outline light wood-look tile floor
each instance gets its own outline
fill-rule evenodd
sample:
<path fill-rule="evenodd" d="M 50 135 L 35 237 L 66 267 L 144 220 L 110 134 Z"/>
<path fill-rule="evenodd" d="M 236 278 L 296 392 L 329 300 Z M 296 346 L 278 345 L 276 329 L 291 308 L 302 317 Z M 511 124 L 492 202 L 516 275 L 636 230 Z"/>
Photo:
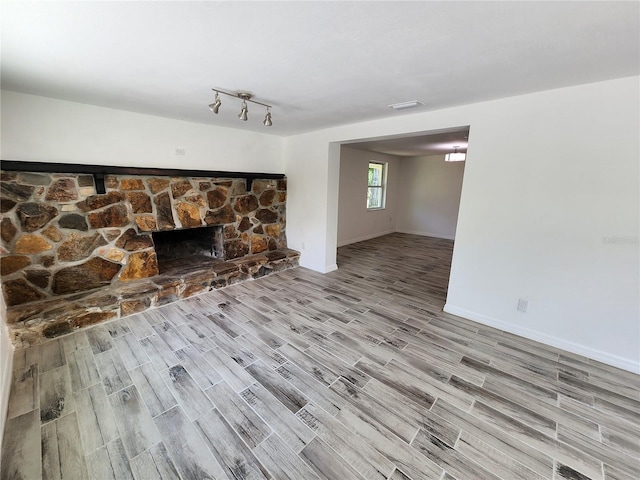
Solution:
<path fill-rule="evenodd" d="M 640 478 L 640 377 L 569 353 L 443 313 L 452 242 L 408 235 L 395 234 L 338 249 L 340 270 L 324 276 L 302 268 L 205 294 L 131 317 L 98 326 L 17 353 L 2 459 L 2 479 L 261 479 L 265 478 L 298 480 L 555 479 L 631 480 Z"/>

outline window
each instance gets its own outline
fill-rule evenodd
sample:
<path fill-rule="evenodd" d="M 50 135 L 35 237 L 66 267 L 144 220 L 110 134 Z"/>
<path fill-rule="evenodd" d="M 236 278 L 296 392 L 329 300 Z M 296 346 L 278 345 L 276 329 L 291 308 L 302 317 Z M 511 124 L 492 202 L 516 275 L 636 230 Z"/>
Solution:
<path fill-rule="evenodd" d="M 385 208 L 385 196 L 386 170 L 387 164 L 372 162 L 370 162 L 368 168 L 368 179 L 367 202 L 367 209 L 369 210 Z"/>

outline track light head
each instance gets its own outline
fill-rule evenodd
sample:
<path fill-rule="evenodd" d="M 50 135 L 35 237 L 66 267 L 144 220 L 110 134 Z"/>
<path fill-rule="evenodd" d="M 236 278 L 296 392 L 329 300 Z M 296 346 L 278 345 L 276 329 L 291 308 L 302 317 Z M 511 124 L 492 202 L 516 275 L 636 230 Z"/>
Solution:
<path fill-rule="evenodd" d="M 221 103 L 220 97 L 218 92 L 216 92 L 214 103 L 210 104 L 209 107 L 215 114 L 218 114 Z"/>
<path fill-rule="evenodd" d="M 263 122 L 264 125 L 269 127 L 272 126 L 272 121 L 271 114 L 269 110 L 269 107 L 267 107 L 264 121 Z"/>
<path fill-rule="evenodd" d="M 248 120 L 248 109 L 247 104 L 245 100 L 243 100 L 241 111 L 239 115 L 238 115 L 241 120 L 246 121 Z"/>

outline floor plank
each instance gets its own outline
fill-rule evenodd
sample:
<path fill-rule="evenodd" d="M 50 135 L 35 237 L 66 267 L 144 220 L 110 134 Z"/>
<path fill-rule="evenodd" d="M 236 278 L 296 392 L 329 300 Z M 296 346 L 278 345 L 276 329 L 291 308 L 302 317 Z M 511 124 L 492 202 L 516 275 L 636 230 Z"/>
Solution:
<path fill-rule="evenodd" d="M 81 443 L 77 441 L 80 437 L 75 412 L 59 418 L 42 426 L 42 478 L 49 479 L 76 479 L 81 480 L 89 478 L 85 458 L 81 448 Z"/>
<path fill-rule="evenodd" d="M 214 457 L 180 407 L 177 406 L 154 418 L 155 422 L 162 435 L 168 453 L 182 478 L 189 479 L 215 480 L 224 476 L 224 470 Z"/>
<path fill-rule="evenodd" d="M 40 418 L 38 409 L 6 420 L 6 431 L 3 442 L 0 476 L 3 479 L 38 479 L 42 477 L 41 456 L 41 439 Z"/>

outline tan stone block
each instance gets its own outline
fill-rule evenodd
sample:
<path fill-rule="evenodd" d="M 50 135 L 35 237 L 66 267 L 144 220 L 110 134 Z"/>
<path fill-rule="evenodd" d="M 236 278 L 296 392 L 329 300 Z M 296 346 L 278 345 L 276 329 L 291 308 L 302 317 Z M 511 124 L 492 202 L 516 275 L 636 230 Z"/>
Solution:
<path fill-rule="evenodd" d="M 78 209 L 76 205 L 72 204 L 65 204 L 61 206 L 61 210 L 64 212 L 66 212 L 77 211 Z"/>
<path fill-rule="evenodd" d="M 251 253 L 254 254 L 261 253 L 268 250 L 268 244 L 266 240 L 263 236 L 257 235 L 252 235 L 251 240 Z"/>
<path fill-rule="evenodd" d="M 103 322 L 117 317 L 117 311 L 108 311 L 106 312 L 90 312 L 80 316 L 73 318 L 72 323 L 73 327 L 78 328 L 87 326 Z"/>
<path fill-rule="evenodd" d="M 219 225 L 233 223 L 236 221 L 236 216 L 233 211 L 230 205 L 226 205 L 218 210 L 212 211 L 208 211 L 205 217 L 205 223 L 208 225 Z"/>
<path fill-rule="evenodd" d="M 277 194 L 277 203 L 285 203 L 287 198 L 287 192 L 285 191 L 278 191 Z"/>
<path fill-rule="evenodd" d="M 82 196 L 87 196 L 92 195 L 96 193 L 95 188 L 92 186 L 85 186 L 87 187 L 83 187 L 79 188 L 79 194 Z"/>
<path fill-rule="evenodd" d="M 78 200 L 78 193 L 75 180 L 71 178 L 60 178 L 50 185 L 47 192 L 46 200 L 60 202 L 66 202 Z"/>
<path fill-rule="evenodd" d="M 135 222 L 138 227 L 140 231 L 157 231 L 157 226 L 156 221 L 154 217 L 150 215 L 144 215 L 140 216 L 136 216 Z"/>
<path fill-rule="evenodd" d="M 115 191 L 112 191 L 105 194 L 92 195 L 88 197 L 83 201 L 77 203 L 76 206 L 81 210 L 86 212 L 87 211 L 97 210 L 106 206 L 123 201 L 125 197 L 124 193 Z"/>
<path fill-rule="evenodd" d="M 247 192 L 246 187 L 246 179 L 234 179 L 229 187 L 230 187 L 229 194 L 231 196 L 243 195 Z M 223 184 L 226 186 L 226 183 Z"/>
<path fill-rule="evenodd" d="M 63 262 L 70 261 L 77 261 L 86 258 L 97 248 L 107 244 L 107 241 L 97 232 L 92 235 L 84 235 L 74 232 L 69 235 L 60 245 L 58 248 L 57 254 L 58 260 Z"/>
<path fill-rule="evenodd" d="M 118 178 L 115 176 L 111 175 L 107 175 L 104 180 L 106 189 L 116 189 L 118 186 Z"/>
<path fill-rule="evenodd" d="M 154 202 L 156 206 L 156 219 L 158 226 L 158 230 L 171 230 L 175 229 L 175 225 L 170 197 L 168 192 L 164 192 L 154 197 Z"/>
<path fill-rule="evenodd" d="M 92 175 L 81 175 L 77 177 L 78 184 L 80 188 L 85 187 L 83 188 L 89 187 L 93 190 L 94 183 L 94 179 Z M 95 191 L 92 192 L 95 193 Z"/>
<path fill-rule="evenodd" d="M 265 179 L 263 180 L 257 179 L 252 182 L 252 191 L 258 195 L 269 189 L 276 189 L 276 180 L 271 180 Z"/>
<path fill-rule="evenodd" d="M 134 213 L 152 213 L 152 208 L 150 196 L 143 192 L 133 191 L 135 192 L 127 192 L 126 194 L 127 198 L 131 204 Z"/>
<path fill-rule="evenodd" d="M 236 198 L 234 205 L 234 209 L 237 213 L 241 215 L 245 215 L 258 209 L 258 199 L 253 195 L 246 195 Z"/>
<path fill-rule="evenodd" d="M 140 300 L 136 300 L 122 301 L 121 306 L 121 316 L 126 316 L 141 312 L 149 308 L 150 304 L 151 303 L 149 299 L 142 299 Z"/>
<path fill-rule="evenodd" d="M 106 208 L 98 212 L 93 212 L 89 214 L 88 219 L 91 228 L 100 228 L 119 227 L 124 226 L 130 223 L 129 214 L 126 208 L 123 204 L 118 204 Z"/>
<path fill-rule="evenodd" d="M 168 178 L 151 178 L 147 179 L 147 183 L 151 192 L 154 194 L 158 193 L 168 188 L 170 183 Z"/>
<path fill-rule="evenodd" d="M 117 229 L 109 229 L 103 231 L 103 234 L 109 242 L 113 241 L 121 235 L 121 230 Z"/>
<path fill-rule="evenodd" d="M 35 202 L 28 202 L 17 205 L 16 213 L 24 232 L 33 232 L 38 230 L 46 225 L 59 214 L 58 209 L 45 203 Z"/>
<path fill-rule="evenodd" d="M 112 279 L 118 274 L 122 267 L 119 263 L 109 261 L 99 257 L 93 257 L 84 263 L 61 269 L 54 274 L 52 289 L 55 294 L 63 294 L 84 291 L 108 285 L 110 284 Z"/>
<path fill-rule="evenodd" d="M 142 179 L 136 178 L 124 178 L 120 180 L 120 190 L 144 190 L 145 188 L 144 184 Z"/>
<path fill-rule="evenodd" d="M 249 253 L 249 247 L 247 243 L 240 240 L 232 240 L 228 241 L 225 241 L 224 245 L 225 259 L 229 260 L 242 257 Z"/>
<path fill-rule="evenodd" d="M 159 274 L 157 260 L 155 251 L 149 250 L 150 251 L 136 252 L 129 254 L 127 264 L 119 277 L 121 281 L 128 281 L 155 276 Z"/>
<path fill-rule="evenodd" d="M 280 226 L 277 224 L 271 224 L 269 225 L 265 225 L 265 231 L 268 236 L 273 237 L 278 237 L 280 233 Z"/>
<path fill-rule="evenodd" d="M 192 195 L 185 197 L 185 200 L 189 202 L 190 203 L 197 205 L 201 207 L 207 207 L 207 202 L 203 196 L 199 194 L 195 194 L 197 195 Z"/>
<path fill-rule="evenodd" d="M 63 237 L 62 233 L 59 229 L 52 225 L 51 225 L 42 231 L 42 234 L 51 240 L 55 242 L 59 242 L 62 238 Z"/>
<path fill-rule="evenodd" d="M 191 296 L 199 294 L 206 291 L 210 288 L 208 285 L 198 284 L 189 284 L 182 293 L 181 298 L 187 298 Z"/>
<path fill-rule="evenodd" d="M 121 262 L 124 258 L 126 254 L 122 250 L 115 248 L 108 248 L 106 249 L 100 249 L 99 254 L 104 257 L 110 260 L 117 262 Z"/>
<path fill-rule="evenodd" d="M 15 253 L 22 254 L 34 254 L 44 252 L 53 248 L 51 244 L 40 235 L 32 234 L 25 234 L 18 238 L 15 247 Z"/>
<path fill-rule="evenodd" d="M 200 214 L 199 208 L 195 205 L 184 202 L 178 202 L 176 206 L 176 210 L 178 218 L 181 223 L 183 228 L 201 227 L 203 223 Z"/>
<path fill-rule="evenodd" d="M 153 243 L 152 236 L 148 234 L 142 234 L 138 235 L 134 229 L 130 228 L 124 232 L 120 238 L 116 241 L 115 246 L 130 252 L 147 249 L 153 247 Z"/>
<path fill-rule="evenodd" d="M 173 198 L 176 199 L 183 196 L 188 192 L 193 190 L 193 186 L 190 181 L 183 179 L 171 185 L 171 190 Z"/>

